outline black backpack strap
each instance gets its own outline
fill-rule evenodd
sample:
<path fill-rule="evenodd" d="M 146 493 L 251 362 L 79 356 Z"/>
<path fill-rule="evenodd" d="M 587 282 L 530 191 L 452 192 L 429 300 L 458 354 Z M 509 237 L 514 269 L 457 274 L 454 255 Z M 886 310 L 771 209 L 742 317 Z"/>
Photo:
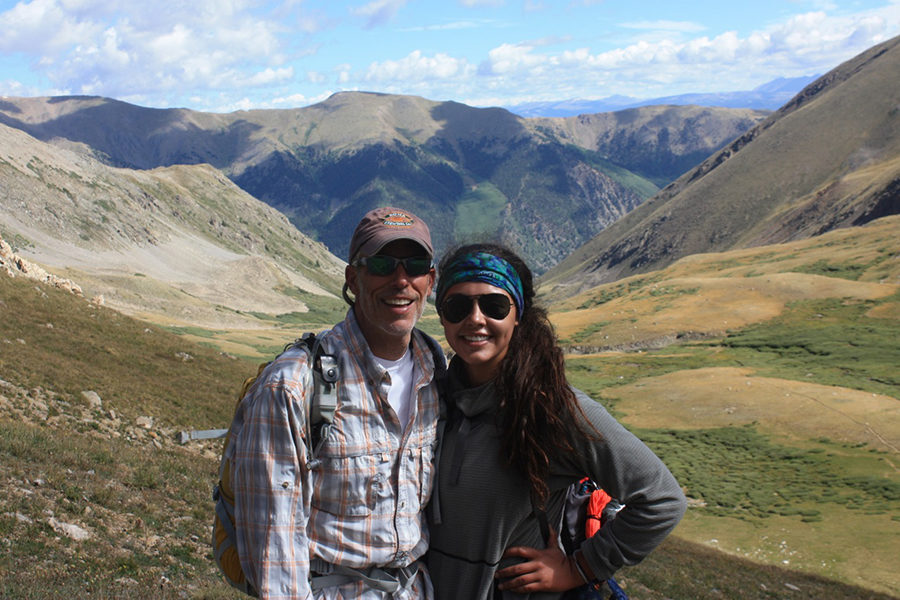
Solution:
<path fill-rule="evenodd" d="M 315 469 L 320 461 L 316 458 L 324 443 L 332 426 L 337 406 L 337 383 L 340 373 L 336 357 L 330 354 L 326 354 L 322 343 L 324 336 L 307 331 L 290 346 L 303 348 L 308 352 L 311 377 L 306 384 L 312 391 L 309 401 L 308 430 L 308 438 L 309 442 L 307 464 L 309 469 Z"/>
<path fill-rule="evenodd" d="M 313 425 L 326 424 L 329 428 L 333 422 L 337 404 L 336 384 L 339 376 L 338 364 L 335 356 L 324 353 L 321 336 L 317 337 L 312 332 L 304 335 L 307 346 L 310 350 L 310 357 L 314 380 L 315 391 L 313 400 L 310 404 L 310 420 Z"/>
<path fill-rule="evenodd" d="M 447 376 L 447 368 L 445 354 L 442 348 L 435 339 L 423 333 L 420 335 L 424 339 L 432 354 L 435 368 L 434 380 L 438 387 L 440 395 L 443 396 L 444 388 Z"/>
<path fill-rule="evenodd" d="M 434 456 L 435 465 L 439 464 L 442 451 L 442 442 L 447 422 L 447 371 L 446 358 L 443 350 L 439 344 L 430 336 L 420 332 L 421 337 L 429 348 L 432 354 L 434 365 L 434 372 L 433 381 L 438 390 L 439 412 L 437 428 L 437 445 Z M 428 507 L 433 523 L 441 525 L 442 519 L 440 507 L 439 480 L 439 475 L 434 478 L 431 500 Z"/>

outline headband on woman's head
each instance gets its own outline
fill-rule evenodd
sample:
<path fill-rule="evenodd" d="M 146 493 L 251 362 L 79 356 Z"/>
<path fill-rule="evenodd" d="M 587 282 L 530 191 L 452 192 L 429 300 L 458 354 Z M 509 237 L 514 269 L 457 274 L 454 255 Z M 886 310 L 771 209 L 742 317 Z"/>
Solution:
<path fill-rule="evenodd" d="M 509 262 L 502 258 L 487 252 L 474 252 L 465 254 L 455 260 L 441 271 L 438 276 L 437 305 L 439 306 L 447 290 L 455 284 L 468 281 L 476 281 L 490 284 L 509 293 L 515 303 L 520 319 L 524 310 L 524 296 L 523 287 L 519 274 Z"/>

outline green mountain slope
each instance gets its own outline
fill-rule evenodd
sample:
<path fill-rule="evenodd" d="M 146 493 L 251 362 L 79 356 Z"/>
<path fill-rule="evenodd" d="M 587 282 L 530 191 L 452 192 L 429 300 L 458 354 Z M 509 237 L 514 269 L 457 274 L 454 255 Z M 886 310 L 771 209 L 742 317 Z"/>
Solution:
<path fill-rule="evenodd" d="M 552 307 L 551 317 L 563 344 L 570 348 L 569 371 L 574 383 L 608 406 L 657 451 L 686 490 L 691 507 L 676 535 L 736 556 L 826 576 L 900 596 L 894 557 L 900 526 L 900 380 L 898 375 L 900 320 L 900 216 L 893 216 L 789 243 L 686 257 L 665 268 L 595 287 Z"/>

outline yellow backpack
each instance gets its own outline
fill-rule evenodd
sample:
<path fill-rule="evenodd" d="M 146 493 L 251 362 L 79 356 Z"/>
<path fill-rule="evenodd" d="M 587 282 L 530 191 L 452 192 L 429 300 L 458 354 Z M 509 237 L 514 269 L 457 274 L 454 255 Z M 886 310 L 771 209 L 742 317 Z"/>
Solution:
<path fill-rule="evenodd" d="M 213 491 L 213 499 L 215 503 L 215 514 L 212 539 L 214 557 L 225 578 L 230 585 L 251 596 L 257 597 L 258 593 L 247 580 L 241 566 L 237 551 L 234 512 L 234 494 L 231 479 L 231 462 L 228 457 L 228 450 L 232 440 L 231 426 L 226 435 L 219 470 L 219 480 Z M 307 459 L 308 464 L 312 463 L 327 435 L 332 423 L 337 401 L 336 384 L 339 374 L 335 357 L 324 353 L 321 346 L 321 338 L 312 333 L 306 333 L 301 338 L 286 346 L 282 352 L 295 348 L 303 348 L 309 353 L 313 367 L 310 371 L 312 381 L 306 381 L 307 387 L 312 383 L 314 391 L 311 398 L 308 439 L 312 440 Z M 235 409 L 235 414 L 244 398 L 271 362 L 261 363 L 256 376 L 244 380 Z"/>

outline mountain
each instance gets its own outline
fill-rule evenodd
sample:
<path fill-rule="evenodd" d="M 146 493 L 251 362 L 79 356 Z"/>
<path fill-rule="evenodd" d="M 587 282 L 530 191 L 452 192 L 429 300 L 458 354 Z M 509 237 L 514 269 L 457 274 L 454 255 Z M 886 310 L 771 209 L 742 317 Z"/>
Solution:
<path fill-rule="evenodd" d="M 283 212 L 297 228 L 326 244 L 337 256 L 346 256 L 349 233 L 365 210 L 377 205 L 401 204 L 430 222 L 438 249 L 474 237 L 497 237 L 519 247 L 539 271 L 547 269 L 686 170 L 765 117 L 762 111 L 684 107 L 635 109 L 615 119 L 526 120 L 500 108 L 479 109 L 453 102 L 436 102 L 417 97 L 366 93 L 339 93 L 321 103 L 301 109 L 243 111 L 222 115 L 178 109 L 148 109 L 109 99 L 89 97 L 9 98 L 0 101 L 0 122 L 48 143 L 88 153 L 110 166 L 141 170 L 178 165 L 208 163 L 247 192 Z"/>
<path fill-rule="evenodd" d="M 764 113 L 748 109 L 731 109 L 727 111 L 703 106 L 670 106 L 663 105 L 628 109 L 620 111 L 563 118 L 541 118 L 529 119 L 528 123 L 538 131 L 549 132 L 561 142 L 591 151 L 623 168 L 662 187 L 709 156 L 709 148 L 714 147 L 723 139 L 733 140 L 762 120 Z"/>
<path fill-rule="evenodd" d="M 254 327 L 257 320 L 247 312 L 277 314 L 310 311 L 310 306 L 330 299 L 338 305 L 344 263 L 295 229 L 283 215 L 239 189 L 219 171 L 207 165 L 179 165 L 144 171 L 109 167 L 72 143 L 53 145 L 38 140 L 21 131 L 0 124 L 0 235 L 20 254 L 84 287 L 86 296 L 101 297 L 106 304 L 133 314 L 154 314 L 170 323 L 202 324 L 208 327 Z"/>
<path fill-rule="evenodd" d="M 740 108 L 763 110 L 776 110 L 790 100 L 807 85 L 819 77 L 817 76 L 778 78 L 748 91 L 742 91 L 711 93 L 694 93 L 646 99 L 617 95 L 595 100 L 575 99 L 560 101 L 536 102 L 525 103 L 506 107 L 509 111 L 526 118 L 545 117 L 566 117 L 604 112 L 609 112 L 644 106 L 667 105 L 693 105 L 713 107 Z"/>
<path fill-rule="evenodd" d="M 900 37 L 878 45 L 841 65 L 814 82 L 781 109 L 668 186 L 647 202 L 584 245 L 548 273 L 544 281 L 546 293 L 566 295 L 629 275 L 659 269 L 686 255 L 784 242 L 813 236 L 838 228 L 860 225 L 880 217 L 900 212 L 900 89 L 896 84 L 900 69 Z"/>

